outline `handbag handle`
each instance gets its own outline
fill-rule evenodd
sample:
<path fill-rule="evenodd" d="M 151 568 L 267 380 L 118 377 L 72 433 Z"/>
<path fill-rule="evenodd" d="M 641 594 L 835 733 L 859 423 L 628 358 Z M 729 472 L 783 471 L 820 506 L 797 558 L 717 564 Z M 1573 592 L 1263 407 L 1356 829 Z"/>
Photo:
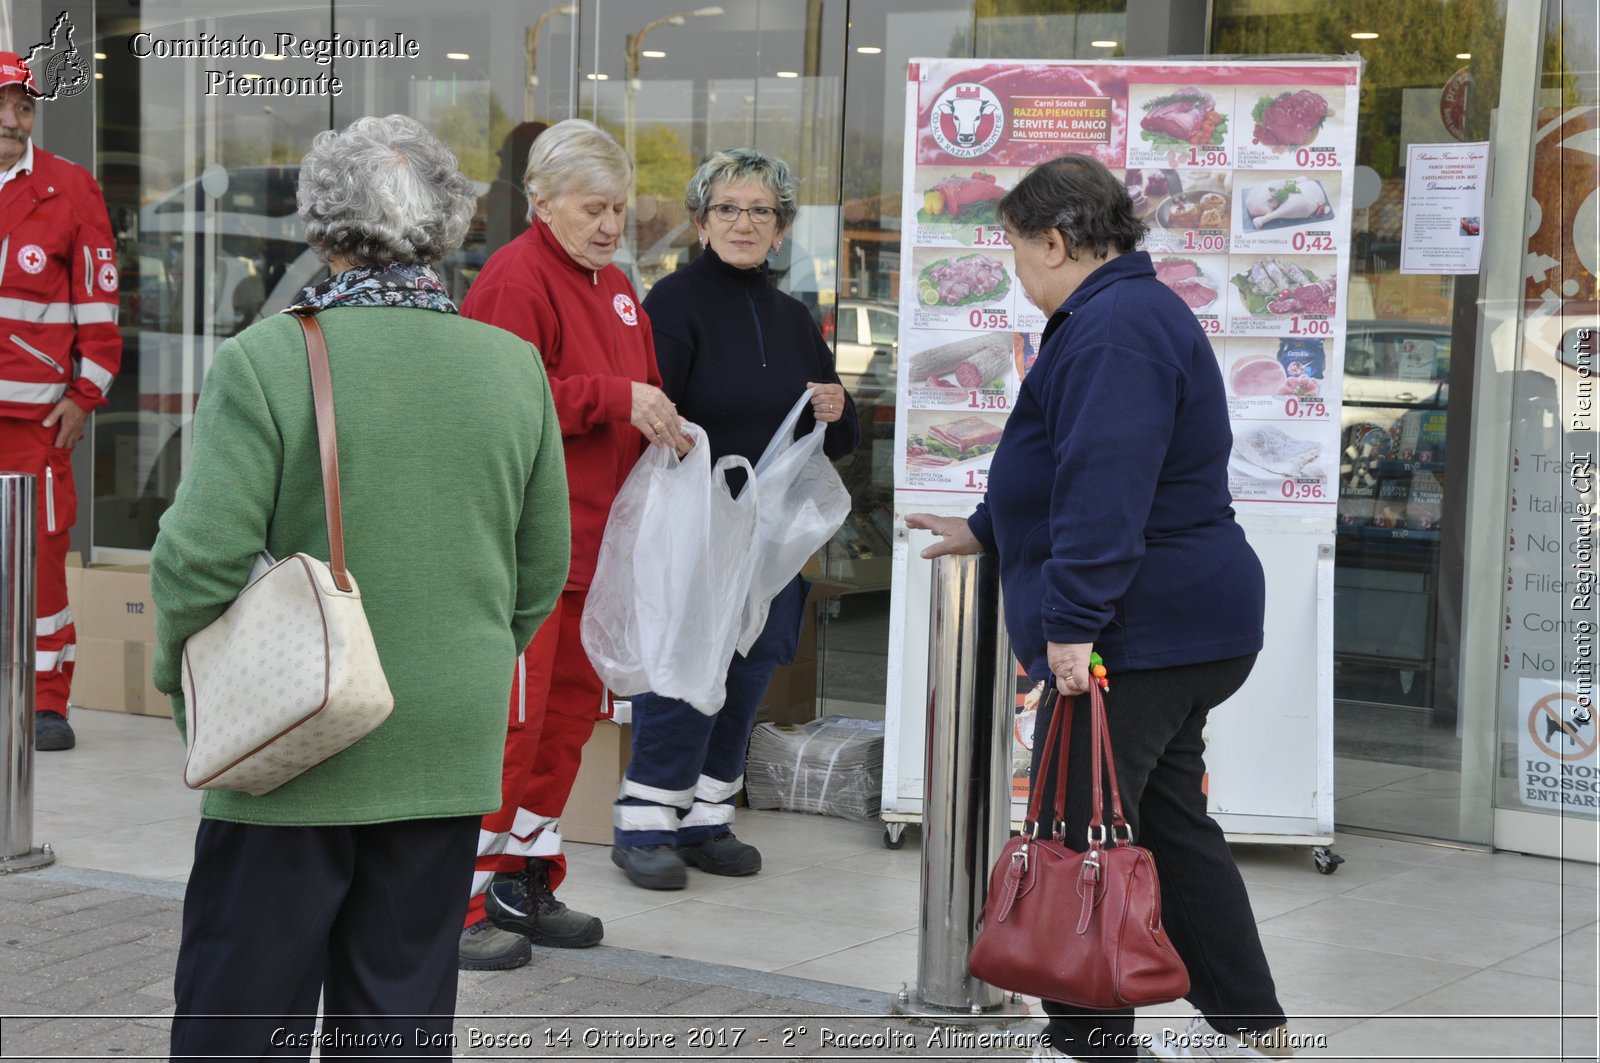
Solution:
<path fill-rule="evenodd" d="M 1088 841 L 1091 848 L 1099 848 L 1107 839 L 1104 817 L 1104 772 L 1108 772 L 1112 808 L 1111 835 L 1114 839 L 1118 830 L 1127 831 L 1126 840 L 1132 840 L 1122 806 L 1103 696 L 1098 686 L 1091 684 L 1089 692 L 1091 719 L 1091 816 L 1088 828 Z M 1041 698 L 1054 706 L 1045 742 L 1039 758 L 1040 768 L 1035 780 L 1047 778 L 1045 769 L 1051 764 L 1055 765 L 1053 820 L 1063 821 L 1066 795 L 1066 780 L 1071 721 L 1076 699 L 1062 699 L 1054 687 L 1049 687 Z M 1042 786 L 1035 785 L 1030 796 L 1027 823 L 1037 825 L 1041 810 Z"/>
<path fill-rule="evenodd" d="M 303 330 L 307 351 L 324 490 L 326 523 L 330 549 L 330 568 L 336 587 L 342 592 L 351 592 L 353 585 L 345 561 L 339 467 L 331 374 L 325 336 L 314 315 L 316 308 L 303 306 L 290 309 Z"/>
<path fill-rule="evenodd" d="M 1091 681 L 1089 690 L 1091 714 L 1092 772 L 1092 811 L 1088 830 L 1092 847 L 1106 843 L 1106 834 L 1103 815 L 1102 762 L 1108 775 L 1112 801 L 1111 832 L 1114 838 L 1117 829 L 1128 830 L 1128 825 L 1123 812 L 1109 731 L 1109 725 L 1101 688 Z M 1127 835 L 1131 842 L 1131 829 Z"/>

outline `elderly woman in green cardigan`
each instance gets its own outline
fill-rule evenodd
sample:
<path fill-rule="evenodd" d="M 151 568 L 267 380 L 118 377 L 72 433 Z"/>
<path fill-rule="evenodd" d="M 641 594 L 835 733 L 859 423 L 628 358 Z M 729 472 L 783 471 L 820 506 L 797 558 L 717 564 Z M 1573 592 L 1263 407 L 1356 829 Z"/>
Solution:
<path fill-rule="evenodd" d="M 346 549 L 395 701 L 392 717 L 355 745 L 265 795 L 207 792 L 184 907 L 171 1047 L 173 1059 L 308 1054 L 320 994 L 325 1019 L 319 1044 L 361 1044 L 363 1053 L 448 1057 L 456 994 L 457 940 L 470 885 L 480 816 L 498 808 L 506 711 L 514 663 L 552 608 L 567 576 L 570 531 L 560 431 L 541 360 L 532 346 L 507 332 L 461 317 L 431 266 L 462 243 L 476 199 L 450 151 L 413 119 L 394 114 L 318 135 L 300 168 L 298 202 L 310 245 L 330 265 L 330 279 L 302 292 L 326 332 L 335 394 Z M 179 729 L 186 725 L 179 672 L 184 641 L 219 616 L 241 591 L 257 553 L 329 555 L 305 342 L 295 319 L 278 314 L 220 345 L 195 413 L 191 462 L 152 552 L 152 580 L 159 636 L 154 681 L 172 696 Z"/>

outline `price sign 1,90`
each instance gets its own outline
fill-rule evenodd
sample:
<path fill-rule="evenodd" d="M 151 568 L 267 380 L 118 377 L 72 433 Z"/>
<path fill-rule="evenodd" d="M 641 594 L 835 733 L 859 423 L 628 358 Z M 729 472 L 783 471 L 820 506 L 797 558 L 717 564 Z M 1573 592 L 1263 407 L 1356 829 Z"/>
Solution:
<path fill-rule="evenodd" d="M 976 309 L 969 313 L 969 325 L 975 329 L 995 329 L 1004 330 L 1010 327 L 1009 316 L 1006 312 Z"/>
<path fill-rule="evenodd" d="M 1282 483 L 1280 490 L 1281 495 L 1285 500 L 1298 501 L 1315 501 L 1322 500 L 1325 496 L 1325 484 L 1319 480 L 1308 480 L 1286 479 Z"/>
<path fill-rule="evenodd" d="M 1229 158 L 1226 150 L 1202 150 L 1198 147 L 1192 147 L 1186 162 L 1192 166 L 1215 167 L 1229 167 Z"/>

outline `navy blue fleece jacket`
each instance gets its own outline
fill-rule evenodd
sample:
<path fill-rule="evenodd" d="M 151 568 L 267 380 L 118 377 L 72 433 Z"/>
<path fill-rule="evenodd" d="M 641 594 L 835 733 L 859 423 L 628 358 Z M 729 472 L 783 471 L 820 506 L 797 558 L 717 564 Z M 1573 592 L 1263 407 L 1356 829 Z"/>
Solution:
<path fill-rule="evenodd" d="M 803 303 L 775 288 L 766 269 L 742 269 L 726 264 L 709 248 L 688 265 L 654 284 L 643 304 L 653 326 L 656 355 L 664 390 L 682 416 L 704 428 L 710 440 L 712 462 L 730 454 L 743 455 L 753 466 L 808 383 L 839 383 L 832 354 Z M 855 405 L 847 395 L 841 419 L 827 427 L 823 451 L 835 461 L 853 452 L 860 438 Z M 803 411 L 795 432 L 797 439 L 813 430 L 815 421 L 809 407 Z M 742 486 L 742 473 L 728 477 L 735 489 Z"/>
<path fill-rule="evenodd" d="M 1224 386 L 1215 354 L 1188 306 L 1157 280 L 1148 253 L 1134 252 L 1115 257 L 1094 271 L 1053 315 L 992 461 L 986 496 L 968 523 L 985 548 L 999 550 L 1008 631 L 1019 659 L 1034 679 L 1047 678 L 1046 643 L 1094 643 L 1112 673 L 1206 662 L 1257 652 L 1263 641 L 1264 579 L 1260 564 L 1235 520 L 1225 473 L 1232 442 Z"/>

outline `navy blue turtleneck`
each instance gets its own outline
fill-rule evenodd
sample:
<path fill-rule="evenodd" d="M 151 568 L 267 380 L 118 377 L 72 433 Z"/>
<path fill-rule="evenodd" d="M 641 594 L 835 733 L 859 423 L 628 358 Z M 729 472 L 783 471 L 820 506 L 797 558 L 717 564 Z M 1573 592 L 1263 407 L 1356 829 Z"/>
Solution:
<path fill-rule="evenodd" d="M 657 358 L 664 390 L 683 416 L 707 430 L 713 461 L 730 454 L 742 455 L 754 464 L 808 382 L 839 383 L 831 352 L 804 304 L 774 288 L 766 268 L 742 269 L 728 265 L 708 248 L 696 260 L 656 283 L 643 301 L 654 331 Z M 847 397 L 844 416 L 825 431 L 824 451 L 835 461 L 855 450 L 860 436 L 854 402 Z M 808 407 L 797 425 L 797 437 L 811 431 L 815 423 Z"/>

